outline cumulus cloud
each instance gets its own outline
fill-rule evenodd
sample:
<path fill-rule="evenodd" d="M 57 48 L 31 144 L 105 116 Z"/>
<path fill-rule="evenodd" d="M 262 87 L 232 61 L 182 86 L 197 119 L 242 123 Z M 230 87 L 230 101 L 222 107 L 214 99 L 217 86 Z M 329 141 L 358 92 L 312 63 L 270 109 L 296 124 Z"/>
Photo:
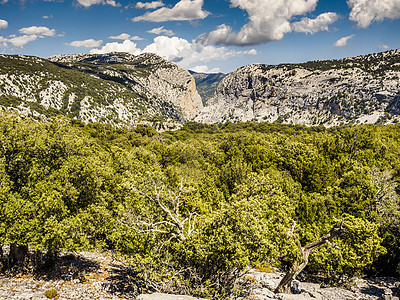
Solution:
<path fill-rule="evenodd" d="M 387 50 L 391 48 L 387 45 L 383 43 L 379 43 L 378 46 L 379 49 L 382 49 Z"/>
<path fill-rule="evenodd" d="M 0 29 L 6 29 L 8 26 L 8 22 L 5 20 L 0 19 Z"/>
<path fill-rule="evenodd" d="M 210 68 L 206 65 L 200 65 L 198 66 L 192 67 L 191 70 L 198 73 L 220 73 L 222 72 L 220 68 L 218 68 L 208 69 Z"/>
<path fill-rule="evenodd" d="M 136 8 L 143 9 L 141 8 L 150 9 L 156 9 L 156 8 L 164 6 L 164 3 L 161 1 L 155 1 L 151 2 L 137 2 L 136 4 Z"/>
<path fill-rule="evenodd" d="M 351 35 L 343 37 L 336 41 L 334 45 L 337 47 L 344 47 L 346 46 L 348 41 L 354 37 L 356 35 L 352 34 L 354 35 Z"/>
<path fill-rule="evenodd" d="M 230 50 L 225 47 L 217 47 L 210 45 L 204 45 L 194 41 L 191 43 L 184 39 L 176 37 L 159 36 L 155 38 L 153 43 L 147 46 L 144 50 L 144 52 L 151 52 L 156 53 L 168 60 L 176 63 L 185 68 L 187 68 L 195 63 L 202 62 L 202 63 L 214 60 L 225 60 L 232 57 L 246 55 L 256 55 L 257 51 L 253 49 L 246 51 L 242 51 Z"/>
<path fill-rule="evenodd" d="M 336 13 L 332 12 L 327 12 L 329 13 L 324 13 L 319 15 L 318 17 L 314 19 L 310 19 L 306 17 L 302 18 L 302 20 L 291 24 L 292 29 L 297 32 L 302 32 L 308 34 L 308 33 L 312 34 L 316 33 L 320 31 L 328 31 L 329 29 L 329 25 L 330 25 L 337 21 L 339 17 Z"/>
<path fill-rule="evenodd" d="M 152 30 L 147 31 L 148 33 L 152 33 L 158 35 L 164 34 L 168 36 L 173 36 L 175 34 L 172 30 L 164 29 L 164 26 L 161 26 L 161 27 L 150 29 Z"/>
<path fill-rule="evenodd" d="M 85 7 L 89 7 L 93 5 L 103 4 L 104 5 L 110 5 L 114 7 L 118 7 L 121 5 L 112 0 L 77 0 L 79 4 Z"/>
<path fill-rule="evenodd" d="M 292 17 L 304 14 L 315 10 L 318 0 L 230 0 L 232 7 L 237 7 L 246 11 L 249 17 L 249 22 L 242 27 L 239 31 L 233 31 L 232 27 L 225 24 L 221 25 L 211 32 L 202 35 L 197 39 L 203 43 L 219 45 L 236 45 L 240 46 L 255 45 L 271 41 L 281 40 L 286 34 L 292 31 L 290 20 Z"/>
<path fill-rule="evenodd" d="M 357 22 L 358 27 L 363 28 L 368 27 L 372 22 L 377 21 L 381 21 L 385 19 L 395 19 L 400 18 L 400 0 L 349 0 L 346 2 L 351 10 L 349 19 L 354 22 Z"/>
<path fill-rule="evenodd" d="M 90 53 L 95 54 L 114 52 L 127 52 L 136 55 L 148 52 L 157 54 L 168 60 L 176 63 L 184 68 L 188 68 L 192 65 L 200 63 L 203 64 L 210 61 L 217 60 L 225 60 L 232 57 L 247 55 L 256 55 L 257 51 L 253 49 L 246 51 L 242 51 L 230 50 L 225 47 L 218 47 L 210 45 L 205 45 L 197 43 L 196 41 L 190 42 L 184 39 L 176 37 L 159 36 L 154 39 L 153 43 L 146 46 L 143 50 L 137 47 L 136 43 L 126 40 L 122 43 L 112 42 L 114 43 L 108 43 L 99 49 L 94 49 L 90 50 Z"/>
<path fill-rule="evenodd" d="M 34 41 L 39 37 L 35 35 L 22 35 L 24 36 L 13 37 L 9 39 L 4 39 L 1 41 L 11 43 L 13 46 L 21 48 L 28 43 L 32 41 Z"/>
<path fill-rule="evenodd" d="M 91 49 L 90 52 L 92 54 L 101 54 L 113 52 L 127 52 L 132 54 L 137 55 L 141 53 L 141 49 L 137 48 L 137 44 L 129 40 L 126 40 L 121 43 L 116 42 L 108 43 L 101 48 L 99 49 Z"/>
<path fill-rule="evenodd" d="M 69 45 L 75 47 L 83 47 L 90 48 L 99 47 L 100 45 L 103 41 L 102 40 L 86 39 L 88 40 L 74 41 L 68 44 Z"/>
<path fill-rule="evenodd" d="M 189 21 L 199 19 L 203 19 L 207 17 L 210 13 L 207 11 L 202 10 L 204 0 L 180 0 L 175 6 L 171 8 L 163 7 L 159 9 L 152 12 L 146 12 L 144 15 L 136 17 L 132 19 L 133 22 L 144 21 L 158 22 L 173 21 Z"/>
<path fill-rule="evenodd" d="M 56 35 L 56 31 L 54 29 L 50 29 L 46 27 L 42 26 L 32 26 L 30 27 L 22 28 L 18 31 L 21 33 L 27 35 L 47 36 L 53 37 Z"/>
<path fill-rule="evenodd" d="M 126 33 L 122 33 L 122 34 L 115 36 L 109 36 L 110 39 L 123 40 L 143 40 L 143 38 L 141 38 L 138 36 L 130 36 L 130 35 Z"/>
<path fill-rule="evenodd" d="M 54 29 L 50 29 L 46 27 L 32 26 L 31 27 L 27 27 L 19 29 L 19 32 L 24 35 L 20 35 L 22 36 L 10 35 L 8 38 L 0 37 L 0 43 L 1 41 L 3 47 L 7 47 L 9 43 L 15 47 L 23 48 L 21 47 L 25 46 L 27 43 L 37 40 L 39 38 L 50 37 L 54 37 L 56 36 L 56 32 Z"/>

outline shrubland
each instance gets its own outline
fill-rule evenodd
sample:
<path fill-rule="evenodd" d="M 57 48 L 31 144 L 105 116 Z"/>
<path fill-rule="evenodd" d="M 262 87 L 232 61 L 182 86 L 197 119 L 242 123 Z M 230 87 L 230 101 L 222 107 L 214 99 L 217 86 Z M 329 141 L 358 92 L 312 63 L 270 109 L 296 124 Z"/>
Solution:
<path fill-rule="evenodd" d="M 45 267 L 62 251 L 77 251 L 97 248 L 110 250 L 128 261 L 143 289 L 176 292 L 212 298 L 227 298 L 235 292 L 235 280 L 252 268 L 267 269 L 305 262 L 298 245 L 308 245 L 339 226 L 344 231 L 308 254 L 306 271 L 334 284 L 356 275 L 397 275 L 400 256 L 399 192 L 400 168 L 400 125 L 360 125 L 329 128 L 260 123 L 246 123 L 215 125 L 186 123 L 182 130 L 160 133 L 144 125 L 131 129 L 115 129 L 105 124 L 84 124 L 80 121 L 61 117 L 38 123 L 3 112 L 0 118 L 0 247 L 10 245 L 10 253 L 7 257 L 1 250 L 1 267 L 4 272 L 22 265 L 37 269 Z"/>

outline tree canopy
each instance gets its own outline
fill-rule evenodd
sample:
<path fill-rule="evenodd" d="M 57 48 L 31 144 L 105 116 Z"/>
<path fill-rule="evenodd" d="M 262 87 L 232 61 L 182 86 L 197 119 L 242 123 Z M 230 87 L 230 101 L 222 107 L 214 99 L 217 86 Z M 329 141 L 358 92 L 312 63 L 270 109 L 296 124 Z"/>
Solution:
<path fill-rule="evenodd" d="M 330 128 L 258 123 L 211 125 L 187 123 L 181 130 L 159 133 L 145 126 L 129 129 L 118 129 L 102 124 L 83 124 L 79 121 L 65 118 L 55 118 L 45 122 L 37 122 L 4 113 L 0 116 L 0 245 L 27 246 L 31 249 L 54 255 L 62 251 L 99 248 L 112 250 L 128 259 L 133 266 L 151 271 L 155 279 L 175 276 L 169 288 L 178 290 L 191 285 L 195 294 L 210 297 L 224 297 L 231 293 L 234 279 L 251 267 L 276 266 L 301 259 L 295 240 L 288 233 L 293 223 L 297 224 L 294 233 L 303 246 L 327 233 L 334 226 L 342 221 L 347 231 L 345 238 L 333 240 L 341 249 L 322 246 L 310 253 L 307 271 L 325 275 L 332 280 L 364 272 L 396 276 L 395 269 L 386 267 L 400 264 L 400 237 L 398 185 L 400 177 L 400 125 L 383 126 L 375 125 L 343 126 Z"/>

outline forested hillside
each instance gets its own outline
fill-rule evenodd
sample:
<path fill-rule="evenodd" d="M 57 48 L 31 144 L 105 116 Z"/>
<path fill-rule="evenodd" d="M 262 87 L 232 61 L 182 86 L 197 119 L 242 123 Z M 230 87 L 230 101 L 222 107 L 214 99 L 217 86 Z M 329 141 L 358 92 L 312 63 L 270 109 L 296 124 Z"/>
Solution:
<path fill-rule="evenodd" d="M 127 258 L 137 272 L 135 284 L 141 284 L 150 292 L 157 286 L 169 291 L 184 292 L 189 290 L 192 295 L 221 299 L 233 293 L 233 281 L 251 267 L 263 269 L 288 265 L 301 258 L 295 240 L 288 233 L 290 227 L 303 245 L 322 236 L 339 224 L 347 230 L 344 235 L 331 241 L 339 247 L 320 246 L 311 253 L 307 271 L 321 276 L 332 284 L 358 274 L 399 276 L 400 236 L 398 185 L 400 178 L 400 125 L 361 125 L 326 128 L 262 123 L 227 123 L 222 126 L 188 123 L 179 131 L 158 133 L 148 126 L 139 126 L 134 129 L 114 129 L 108 124 L 84 124 L 78 120 L 59 118 L 40 123 L 27 119 L 19 119 L 11 114 L 2 114 L 0 120 L 0 246 L 11 245 L 11 259 L 1 255 L 2 270 L 6 271 L 24 260 L 33 268 L 41 268 L 36 256 L 43 252 L 47 261 L 62 251 L 98 248 L 107 249 Z M 35 255 L 26 253 L 28 244 L 30 249 Z"/>

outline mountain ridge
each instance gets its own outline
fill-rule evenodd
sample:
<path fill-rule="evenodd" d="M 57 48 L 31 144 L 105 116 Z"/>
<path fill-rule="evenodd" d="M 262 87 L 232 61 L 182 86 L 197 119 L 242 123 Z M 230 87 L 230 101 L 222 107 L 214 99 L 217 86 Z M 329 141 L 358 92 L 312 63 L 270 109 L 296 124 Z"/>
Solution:
<path fill-rule="evenodd" d="M 57 55 L 45 59 L 32 56 L 10 55 L 0 55 L 0 108 L 39 119 L 58 114 L 81 119 L 85 122 L 96 122 L 109 123 L 115 126 L 130 126 L 155 117 L 183 122 L 194 120 L 203 123 L 214 123 L 255 121 L 260 122 L 276 122 L 292 124 L 333 126 L 343 124 L 354 124 L 375 123 L 388 124 L 400 121 L 400 49 L 348 58 L 276 65 L 254 64 L 241 67 L 228 74 L 217 73 L 210 74 L 187 71 L 155 54 L 147 53 L 136 56 L 128 53 L 86 54 Z"/>
<path fill-rule="evenodd" d="M 86 122 L 97 122 L 110 123 L 118 126 L 135 124 L 138 120 L 154 117 L 159 117 L 184 121 L 191 118 L 202 105 L 201 99 L 197 92 L 194 79 L 189 72 L 166 60 L 154 54 L 144 54 L 136 56 L 125 53 L 111 53 L 107 54 L 95 54 L 59 55 L 45 59 L 31 56 L 11 55 L 0 55 L 0 104 L 3 109 L 16 110 L 18 113 L 36 118 L 44 118 L 56 114 L 62 114 L 81 119 Z"/>
<path fill-rule="evenodd" d="M 351 123 L 377 123 L 398 122 L 400 110 L 400 49 L 343 59 L 320 61 L 314 61 L 298 64 L 287 64 L 273 65 L 255 64 L 241 67 L 226 76 L 220 83 L 214 96 L 209 100 L 207 105 L 194 120 L 199 122 L 212 123 L 247 121 L 256 121 L 277 122 L 310 125 L 323 125 L 330 126 Z"/>

